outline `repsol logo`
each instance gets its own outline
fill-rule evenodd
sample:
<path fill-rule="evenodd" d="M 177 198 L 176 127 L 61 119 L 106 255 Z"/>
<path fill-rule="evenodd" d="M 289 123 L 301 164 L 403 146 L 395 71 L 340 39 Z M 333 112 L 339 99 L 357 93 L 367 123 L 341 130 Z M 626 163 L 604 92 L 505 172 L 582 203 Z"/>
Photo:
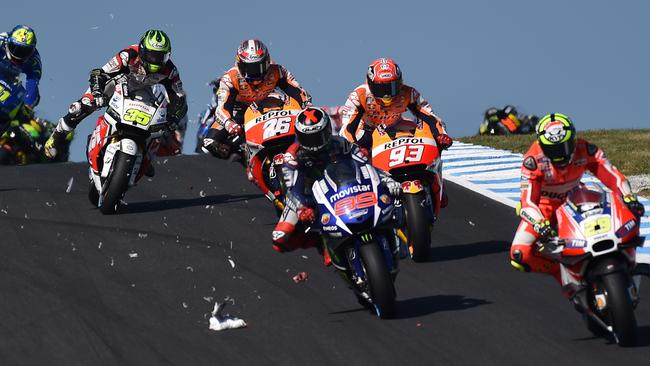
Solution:
<path fill-rule="evenodd" d="M 372 186 L 368 185 L 357 185 L 355 186 L 349 187 L 344 190 L 340 191 L 333 195 L 329 198 L 330 202 L 333 202 L 351 194 L 370 191 Z"/>
<path fill-rule="evenodd" d="M 424 144 L 424 139 L 422 138 L 397 138 L 399 139 L 393 141 L 389 143 L 384 144 L 384 148 L 387 149 L 393 148 L 401 145 L 410 144 Z"/>
<path fill-rule="evenodd" d="M 291 116 L 293 115 L 293 111 L 289 110 L 280 110 L 276 111 L 271 111 L 267 113 L 262 116 L 258 117 L 255 119 L 255 123 L 258 123 L 269 119 L 278 117 Z"/>

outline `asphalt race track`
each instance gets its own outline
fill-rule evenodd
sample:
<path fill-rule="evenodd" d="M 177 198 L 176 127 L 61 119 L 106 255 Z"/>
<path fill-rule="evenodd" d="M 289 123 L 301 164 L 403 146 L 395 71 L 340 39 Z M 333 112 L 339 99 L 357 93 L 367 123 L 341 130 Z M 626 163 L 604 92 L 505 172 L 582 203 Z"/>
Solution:
<path fill-rule="evenodd" d="M 642 301 L 636 312 L 640 337 L 637 348 L 621 348 L 602 338 L 593 338 L 549 276 L 519 273 L 510 267 L 506 254 L 518 220 L 510 209 L 458 186 L 448 183 L 450 204 L 434 231 L 434 252 L 428 264 L 403 261 L 396 285 L 398 293 L 398 319 L 380 320 L 360 307 L 333 268 L 324 267 L 315 249 L 281 255 L 272 250 L 269 237 L 276 218 L 269 204 L 245 178 L 241 166 L 205 156 L 187 156 L 158 160 L 155 179 L 143 182 L 126 194 L 127 204 L 117 216 L 103 216 L 88 203 L 86 164 L 75 163 L 20 167 L 1 167 L 0 190 L 0 365 L 309 365 L 313 364 L 440 365 L 576 365 L 646 364 L 650 350 L 650 300 Z M 228 296 L 235 300 L 225 310 L 249 323 L 247 328 L 216 332 L 208 329 L 208 319 L 214 303 Z M 303 270 L 310 275 L 305 282 L 295 283 L 292 277 Z M 74 178 L 70 191 L 66 192 L 70 178 Z"/>

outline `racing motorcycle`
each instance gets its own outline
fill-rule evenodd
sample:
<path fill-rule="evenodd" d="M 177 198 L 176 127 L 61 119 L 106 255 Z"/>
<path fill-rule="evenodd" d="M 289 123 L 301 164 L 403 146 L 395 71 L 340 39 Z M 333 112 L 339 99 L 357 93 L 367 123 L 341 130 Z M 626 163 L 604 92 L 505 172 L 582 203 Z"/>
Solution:
<path fill-rule="evenodd" d="M 34 117 L 31 109 L 25 107 L 24 102 L 26 91 L 19 79 L 10 80 L 0 77 L 0 164 L 6 164 L 11 165 L 15 164 L 22 165 L 49 161 L 44 154 L 43 147 L 53 128 L 52 124 L 42 119 Z M 69 144 L 73 134 L 71 132 L 66 139 L 68 143 L 62 146 L 60 155 L 53 161 L 67 161 Z"/>
<path fill-rule="evenodd" d="M 257 182 L 264 195 L 275 205 L 277 213 L 281 213 L 284 207 L 286 191 L 281 169 L 284 162 L 284 154 L 295 139 L 295 120 L 301 109 L 300 104 L 280 90 L 276 89 L 261 101 L 253 103 L 247 108 L 244 114 L 244 128 L 246 139 L 245 146 L 249 172 Z"/>
<path fill-rule="evenodd" d="M 357 297 L 360 303 L 372 310 L 381 318 L 389 318 L 395 315 L 395 302 L 396 294 L 394 283 L 398 270 L 398 254 L 399 250 L 394 228 L 398 219 L 395 213 L 394 201 L 380 181 L 377 171 L 370 164 L 361 164 L 350 158 L 331 163 L 325 169 L 323 178 L 313 183 L 312 191 L 318 207 L 317 222 L 310 227 L 320 233 L 324 243 L 324 250 L 328 250 L 334 266 L 341 271 Z"/>
<path fill-rule="evenodd" d="M 90 165 L 89 170 L 90 183 L 89 192 L 89 200 L 98 207 L 103 214 L 115 214 L 128 188 L 135 185 L 136 181 L 151 168 L 151 159 L 159 145 L 158 139 L 169 132 L 167 113 L 169 98 L 163 85 L 157 84 L 152 85 L 138 80 L 129 74 L 118 78 L 108 85 L 114 85 L 114 91 L 104 114 L 99 117 L 94 131 L 88 136 L 87 157 Z"/>
<path fill-rule="evenodd" d="M 639 236 L 639 219 L 626 207 L 621 198 L 609 192 L 600 192 L 582 187 L 570 194 L 566 202 L 555 211 L 558 222 L 558 236 L 540 244 L 541 253 L 559 258 L 563 293 L 583 315 L 590 331 L 597 335 L 610 334 L 618 344 L 626 346 L 634 344 L 636 337 L 637 327 L 634 310 L 639 300 L 640 275 L 634 276 L 636 247 L 643 244 L 644 238 Z"/>
<path fill-rule="evenodd" d="M 404 208 L 406 235 L 400 229 L 398 232 L 403 241 L 407 243 L 411 257 L 414 261 L 419 262 L 427 260 L 430 251 L 431 237 L 433 226 L 439 216 L 442 193 L 441 161 L 439 151 L 430 127 L 425 123 L 418 123 L 408 120 L 402 120 L 390 127 L 380 126 L 373 132 L 372 165 L 390 174 L 392 178 L 402 184 L 402 194 L 399 199 Z"/>

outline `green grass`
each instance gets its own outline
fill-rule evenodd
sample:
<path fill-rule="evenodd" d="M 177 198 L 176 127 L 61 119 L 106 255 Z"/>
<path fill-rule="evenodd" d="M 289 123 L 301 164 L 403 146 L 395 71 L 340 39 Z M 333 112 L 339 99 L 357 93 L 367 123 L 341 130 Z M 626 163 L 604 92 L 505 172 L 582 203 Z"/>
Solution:
<path fill-rule="evenodd" d="M 610 160 L 624 175 L 650 174 L 650 129 L 613 129 L 611 130 L 594 130 L 578 131 L 577 136 L 587 140 L 603 149 Z M 526 152 L 535 139 L 535 134 L 529 135 L 491 136 L 474 136 L 457 138 L 459 141 L 502 149 L 520 153 Z M 644 190 L 640 194 L 650 197 L 650 190 Z"/>

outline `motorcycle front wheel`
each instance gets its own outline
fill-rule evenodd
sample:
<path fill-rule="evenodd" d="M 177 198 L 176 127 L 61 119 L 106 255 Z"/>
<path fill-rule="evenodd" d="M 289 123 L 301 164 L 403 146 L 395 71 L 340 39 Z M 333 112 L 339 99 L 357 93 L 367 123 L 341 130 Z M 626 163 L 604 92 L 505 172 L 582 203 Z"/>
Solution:
<path fill-rule="evenodd" d="M 394 317 L 396 308 L 396 300 L 395 302 L 396 293 L 392 279 L 389 272 L 382 252 L 378 244 L 373 242 L 360 246 L 360 254 L 366 274 L 366 278 L 369 285 L 370 296 L 376 312 L 379 317 L 384 319 Z"/>
<path fill-rule="evenodd" d="M 120 150 L 115 153 L 113 165 L 104 185 L 105 188 L 102 194 L 102 203 L 99 209 L 104 214 L 113 214 L 117 212 L 120 202 L 127 190 L 135 162 L 136 158 L 135 156 L 123 153 Z"/>
<path fill-rule="evenodd" d="M 606 296 L 607 306 L 605 314 L 608 319 L 607 323 L 612 326 L 621 346 L 630 346 L 635 344 L 637 336 L 637 325 L 633 307 L 632 300 L 628 291 L 629 282 L 624 273 L 619 272 L 615 272 L 602 276 L 601 281 Z"/>
<path fill-rule="evenodd" d="M 426 201 L 426 192 L 422 191 L 415 194 L 404 194 L 401 196 L 405 209 L 405 218 L 407 229 L 407 237 L 409 242 L 412 259 L 416 262 L 423 262 L 428 260 L 430 253 L 432 225 L 429 219 L 430 214 L 427 211 L 428 208 L 422 203 Z"/>

